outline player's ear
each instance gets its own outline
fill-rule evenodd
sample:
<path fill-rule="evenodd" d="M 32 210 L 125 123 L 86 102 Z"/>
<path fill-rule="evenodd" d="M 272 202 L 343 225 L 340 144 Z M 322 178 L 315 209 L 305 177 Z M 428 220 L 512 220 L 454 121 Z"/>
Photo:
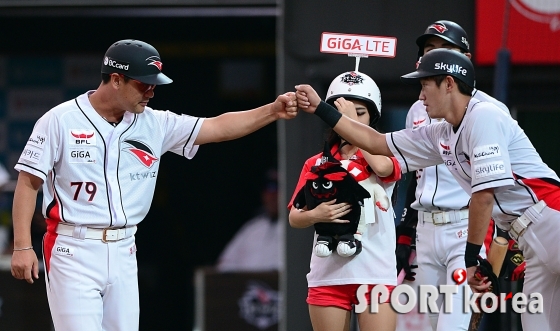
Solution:
<path fill-rule="evenodd" d="M 446 76 L 445 81 L 446 86 L 446 90 L 448 90 L 449 91 L 455 83 L 455 82 L 452 76 Z"/>
<path fill-rule="evenodd" d="M 119 74 L 113 73 L 112 73 L 110 77 L 111 77 L 111 83 L 114 88 L 118 89 L 120 84 L 121 78 Z"/>

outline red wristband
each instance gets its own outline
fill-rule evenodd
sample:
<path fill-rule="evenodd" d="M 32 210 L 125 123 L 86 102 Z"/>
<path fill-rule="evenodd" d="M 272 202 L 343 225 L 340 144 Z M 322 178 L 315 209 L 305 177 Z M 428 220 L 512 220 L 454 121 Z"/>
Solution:
<path fill-rule="evenodd" d="M 412 243 L 412 237 L 403 235 L 400 235 L 397 240 L 397 244 L 401 244 L 410 246 Z"/>

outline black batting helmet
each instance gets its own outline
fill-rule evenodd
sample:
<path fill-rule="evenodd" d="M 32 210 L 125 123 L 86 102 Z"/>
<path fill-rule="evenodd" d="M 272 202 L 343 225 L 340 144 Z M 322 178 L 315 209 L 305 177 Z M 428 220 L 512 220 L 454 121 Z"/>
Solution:
<path fill-rule="evenodd" d="M 102 65 L 101 72 L 106 74 L 119 73 L 131 78 L 147 84 L 154 85 L 168 84 L 173 81 L 161 72 L 162 68 L 162 62 L 158 51 L 151 45 L 138 40 L 128 39 L 115 42 L 109 47 L 104 56 Z"/>
<path fill-rule="evenodd" d="M 442 48 L 432 50 L 425 55 L 420 59 L 417 71 L 401 76 L 401 81 L 414 83 L 425 77 L 444 75 L 452 76 L 462 81 L 472 88 L 475 88 L 475 74 L 473 64 L 467 56 L 457 51 Z"/>
<path fill-rule="evenodd" d="M 446 20 L 439 20 L 428 26 L 423 35 L 417 38 L 416 43 L 419 46 L 418 57 L 424 56 L 423 55 L 425 43 L 430 37 L 438 37 L 443 39 L 447 41 L 460 48 L 464 53 L 469 52 L 470 45 L 469 44 L 468 37 L 464 29 L 458 24 L 454 22 Z"/>

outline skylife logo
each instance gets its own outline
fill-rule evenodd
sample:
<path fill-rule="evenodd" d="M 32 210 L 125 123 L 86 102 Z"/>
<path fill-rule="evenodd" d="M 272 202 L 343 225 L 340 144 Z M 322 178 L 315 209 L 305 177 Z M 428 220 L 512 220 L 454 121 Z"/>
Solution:
<path fill-rule="evenodd" d="M 453 299 L 455 295 L 463 295 L 463 313 L 480 313 L 481 311 L 485 313 L 491 313 L 495 312 L 499 309 L 500 313 L 506 313 L 506 300 L 511 300 L 512 311 L 520 314 L 528 312 L 532 314 L 539 313 L 543 313 L 543 296 L 539 293 L 531 293 L 528 297 L 523 293 L 512 294 L 500 293 L 499 296 L 491 292 L 481 293 L 471 293 L 469 286 L 464 286 L 461 294 L 458 285 L 439 285 L 439 288 L 432 285 L 419 285 L 417 291 L 407 284 L 400 284 L 394 288 L 390 295 L 386 286 L 382 285 L 377 285 L 372 288 L 370 294 L 371 301 L 370 308 L 371 313 L 379 313 L 379 303 L 388 301 L 392 308 L 398 313 L 408 313 L 418 305 L 418 312 L 422 314 L 431 313 L 439 313 L 440 309 L 436 301 L 440 295 L 443 295 L 442 309 L 444 313 L 451 313 L 453 309 Z M 368 304 L 366 297 L 368 289 L 368 285 L 361 285 L 356 292 L 358 303 L 354 309 L 356 313 L 361 313 L 366 311 Z M 405 295 L 408 299 L 403 304 L 400 299 L 401 295 Z M 465 269 L 457 269 L 464 271 L 460 275 L 466 275 Z"/>
<path fill-rule="evenodd" d="M 434 69 L 439 70 L 443 70 L 449 73 L 458 73 L 464 76 L 467 76 L 467 69 L 464 68 L 456 64 L 449 64 L 441 62 L 434 64 Z"/>

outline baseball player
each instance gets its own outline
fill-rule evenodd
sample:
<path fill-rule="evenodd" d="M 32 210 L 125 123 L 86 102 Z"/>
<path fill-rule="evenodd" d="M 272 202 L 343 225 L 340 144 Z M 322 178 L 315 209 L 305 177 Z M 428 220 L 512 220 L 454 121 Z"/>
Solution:
<path fill-rule="evenodd" d="M 102 81 L 97 90 L 89 91 L 46 112 L 37 122 L 15 168 L 19 173 L 13 204 L 14 250 L 12 260 L 12 276 L 33 283 L 38 277 L 38 260 L 31 247 L 30 224 L 38 191 L 42 185 L 43 197 L 42 211 L 47 223 L 47 230 L 43 243 L 43 256 L 47 294 L 54 325 L 57 331 L 138 331 L 139 303 L 135 238 L 136 226 L 147 214 L 154 193 L 161 156 L 168 150 L 191 160 L 201 144 L 230 140 L 244 136 L 278 119 L 290 119 L 296 115 L 295 96 L 291 93 L 278 96 L 275 102 L 248 111 L 227 113 L 211 118 L 200 118 L 163 111 L 154 110 L 147 106 L 157 85 L 168 84 L 173 81 L 162 72 L 162 61 L 156 49 L 147 43 L 136 40 L 122 40 L 112 44 L 106 52 L 101 65 Z"/>
<path fill-rule="evenodd" d="M 417 239 L 416 245 L 418 269 L 416 271 L 416 281 L 420 284 L 429 284 L 437 287 L 444 284 L 455 285 L 451 274 L 458 268 L 464 268 L 464 253 L 467 236 L 469 195 L 459 186 L 444 163 L 416 171 L 416 181 L 411 181 L 401 223 L 397 228 L 397 251 L 398 267 L 405 268 L 411 279 L 409 261 L 411 244 L 415 235 Z M 470 57 L 468 36 L 462 27 L 455 22 L 440 20 L 428 26 L 423 35 L 419 36 L 416 41 L 419 58 L 434 49 L 443 48 L 455 50 Z M 468 330 L 471 313 L 463 313 L 463 302 L 459 296 L 454 297 L 453 313 L 443 313 L 443 295 L 438 300 L 439 314 L 431 312 L 429 315 L 433 330 Z M 411 106 L 406 119 L 406 128 L 412 129 L 443 121 L 443 119 L 431 118 L 428 114 L 422 100 L 418 100 Z M 505 112 L 510 113 L 505 105 L 482 91 L 473 88 L 473 96 L 479 100 L 493 103 Z M 494 226 L 491 220 L 485 243 L 481 250 L 481 255 L 485 257 L 485 251 L 494 234 Z M 458 292 L 463 293 L 463 288 L 467 283 L 462 283 Z"/>
<path fill-rule="evenodd" d="M 323 102 L 309 85 L 296 86 L 299 107 L 308 112 L 316 114 L 348 141 L 371 153 L 396 157 L 404 172 L 412 171 L 443 163 L 466 192 L 470 194 L 468 234 L 465 255 L 468 281 L 474 292 L 486 292 L 491 284 L 474 278 L 478 262 L 477 258 L 486 235 L 491 216 L 500 228 L 509 231 L 510 236 L 517 241 L 525 256 L 526 267 L 523 291 L 529 299 L 529 303 L 539 304 L 538 298 L 528 294 L 539 293 L 542 297 L 543 313 L 522 313 L 522 325 L 524 330 L 556 330 L 560 322 L 560 261 L 557 254 L 560 250 L 560 211 L 560 177 L 544 163 L 524 132 L 510 116 L 492 103 L 481 101 L 472 96 L 475 79 L 474 68 L 468 57 L 456 51 L 436 48 L 423 56 L 416 71 L 401 77 L 405 81 L 420 82 L 422 87 L 419 99 L 423 102 L 430 117 L 446 119 L 443 123 L 382 134 L 351 119 L 356 117 L 351 111 L 344 116 L 335 109 Z"/>
<path fill-rule="evenodd" d="M 351 313 L 355 304 L 359 304 L 356 292 L 362 283 L 368 285 L 370 290 L 375 285 L 384 285 L 390 293 L 397 283 L 396 264 L 394 255 L 395 243 L 394 211 L 390 203 L 387 212 L 375 207 L 372 198 L 365 199 L 363 208 L 364 223 L 361 234 L 362 250 L 360 254 L 349 257 L 343 257 L 335 253 L 325 257 L 320 257 L 316 254 L 311 254 L 310 270 L 307 275 L 308 287 L 307 301 L 313 329 L 317 331 L 348 331 Z M 369 126 L 375 126 L 381 115 L 381 95 L 377 84 L 368 76 L 359 72 L 346 72 L 334 78 L 327 92 L 327 102 L 341 110 L 345 109 L 353 111 L 359 122 Z M 396 181 L 400 179 L 400 170 L 395 159 L 379 155 L 372 155 L 347 142 L 332 130 L 328 140 L 332 155 L 339 160 L 361 185 L 368 188 L 373 178 L 381 185 L 388 196 L 392 196 Z M 345 203 L 325 202 L 310 210 L 305 206 L 295 207 L 294 201 L 298 192 L 306 184 L 306 177 L 313 166 L 320 165 L 324 153 L 320 153 L 306 160 L 288 208 L 290 225 L 295 228 L 305 228 L 320 222 L 344 223 L 348 221 L 345 217 L 350 211 L 350 205 Z M 369 302 L 369 290 L 366 299 L 368 306 L 364 312 L 356 314 L 360 330 L 365 331 L 396 330 L 396 314 L 387 302 L 380 303 L 378 313 L 370 314 Z M 315 234 L 313 248 L 318 239 Z"/>

